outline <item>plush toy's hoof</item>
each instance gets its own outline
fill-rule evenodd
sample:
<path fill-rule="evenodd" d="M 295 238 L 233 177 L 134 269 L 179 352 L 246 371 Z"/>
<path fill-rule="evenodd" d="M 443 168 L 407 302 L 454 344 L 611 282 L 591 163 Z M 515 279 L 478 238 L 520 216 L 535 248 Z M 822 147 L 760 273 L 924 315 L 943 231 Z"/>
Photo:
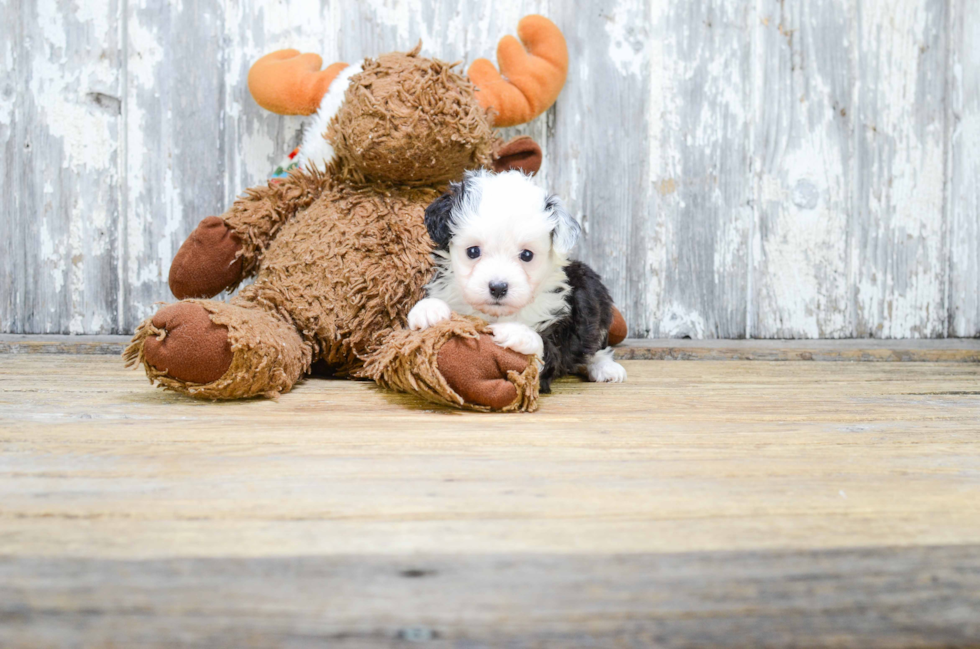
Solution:
<path fill-rule="evenodd" d="M 233 230 L 219 217 L 211 216 L 204 219 L 190 235 L 180 248 L 172 263 L 169 275 L 169 285 L 174 296 L 179 299 L 196 298 L 210 298 L 224 290 L 239 283 L 242 277 L 243 263 L 238 253 L 241 248 L 241 242 Z"/>
<path fill-rule="evenodd" d="M 209 312 L 200 305 L 192 302 L 183 302 L 163 307 L 151 320 L 152 325 L 159 333 L 146 338 L 143 351 L 146 362 L 155 369 L 173 379 L 189 383 L 206 384 L 221 378 L 231 365 L 233 358 L 227 327 L 214 324 L 211 320 Z"/>
<path fill-rule="evenodd" d="M 626 321 L 618 309 L 613 305 L 613 319 L 608 334 L 608 343 L 612 346 L 617 345 L 627 338 L 628 330 Z"/>
<path fill-rule="evenodd" d="M 516 387 L 508 378 L 508 371 L 523 373 L 528 366 L 529 357 L 498 346 L 490 335 L 481 334 L 475 338 L 457 336 L 447 340 L 438 353 L 438 367 L 449 386 L 467 402 L 484 406 L 497 410 L 505 408 L 516 400 L 518 395 Z"/>

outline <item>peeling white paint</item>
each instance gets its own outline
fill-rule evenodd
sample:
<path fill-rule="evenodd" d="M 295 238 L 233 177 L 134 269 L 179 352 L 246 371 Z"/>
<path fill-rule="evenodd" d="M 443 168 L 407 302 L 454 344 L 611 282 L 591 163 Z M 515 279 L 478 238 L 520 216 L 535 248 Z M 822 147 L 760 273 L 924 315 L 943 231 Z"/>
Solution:
<path fill-rule="evenodd" d="M 612 11 L 604 15 L 605 30 L 609 40 L 608 56 L 621 75 L 640 77 L 645 71 L 648 58 L 646 50 L 650 41 L 644 3 L 638 3 L 631 0 L 619 0 Z"/>
<path fill-rule="evenodd" d="M 633 330 L 654 335 L 877 336 L 977 335 L 980 328 L 980 5 L 962 0 L 834 0 L 803 5 L 772 0 L 722 0 L 708 4 L 630 0 L 574 6 L 547 0 L 444 4 L 436 0 L 372 0 L 362 3 L 287 0 L 271 5 L 253 0 L 158 4 L 137 0 L 126 5 L 125 35 L 118 6 L 107 0 L 39 0 L 26 9 L 24 39 L 0 38 L 0 57 L 8 69 L 29 70 L 27 88 L 0 91 L 0 138 L 14 139 L 12 166 L 32 159 L 30 188 L 0 186 L 7 195 L 26 191 L 22 204 L 42 214 L 18 214 L 10 245 L 28 248 L 37 272 L 39 295 L 16 267 L 9 276 L 0 253 L 0 277 L 14 277 L 14 305 L 43 304 L 34 325 L 47 331 L 107 332 L 115 326 L 117 309 L 130 322 L 153 313 L 155 300 L 170 300 L 166 277 L 175 250 L 200 218 L 225 209 L 237 193 L 264 180 L 290 147 L 301 118 L 271 116 L 253 104 L 244 86 L 249 65 L 260 55 L 285 46 L 320 53 L 326 64 L 408 48 L 423 38 L 423 53 L 467 64 L 480 55 L 494 60 L 496 44 L 527 13 L 549 14 L 569 33 L 571 63 L 568 83 L 554 112 L 502 135 L 531 134 L 546 151 L 536 182 L 561 194 L 587 230 L 580 252 L 602 269 Z M 105 295 L 117 254 L 126 304 L 118 307 Z M 27 306 L 15 306 L 16 316 L 0 312 L 0 329 L 22 326 Z M 34 116 L 37 124 L 28 131 L 16 129 L 19 114 Z M 125 142 L 126 160 L 116 160 Z"/>
<path fill-rule="evenodd" d="M 705 335 L 706 326 L 703 316 L 699 313 L 688 309 L 681 305 L 671 304 L 665 310 L 660 325 L 660 336 L 668 338 L 680 338 L 703 339 Z"/>

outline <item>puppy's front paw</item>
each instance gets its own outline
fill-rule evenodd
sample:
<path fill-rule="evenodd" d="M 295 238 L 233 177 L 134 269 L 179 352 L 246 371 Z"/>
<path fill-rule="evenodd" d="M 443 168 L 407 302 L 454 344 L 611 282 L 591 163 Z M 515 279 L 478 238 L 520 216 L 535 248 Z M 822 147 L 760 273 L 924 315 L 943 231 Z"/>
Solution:
<path fill-rule="evenodd" d="M 427 298 L 418 302 L 411 310 L 408 316 L 408 324 L 411 329 L 416 330 L 423 330 L 439 323 L 450 319 L 452 311 L 448 304 L 442 300 L 435 298 Z"/>
<path fill-rule="evenodd" d="M 626 369 L 621 365 L 613 360 L 611 347 L 606 349 L 596 354 L 587 365 L 587 372 L 589 380 L 593 382 L 613 382 L 620 383 L 625 381 L 627 377 Z"/>
<path fill-rule="evenodd" d="M 500 346 L 522 354 L 543 357 L 543 340 L 539 334 L 524 324 L 507 322 L 493 324 L 488 327 L 493 335 L 494 342 Z"/>

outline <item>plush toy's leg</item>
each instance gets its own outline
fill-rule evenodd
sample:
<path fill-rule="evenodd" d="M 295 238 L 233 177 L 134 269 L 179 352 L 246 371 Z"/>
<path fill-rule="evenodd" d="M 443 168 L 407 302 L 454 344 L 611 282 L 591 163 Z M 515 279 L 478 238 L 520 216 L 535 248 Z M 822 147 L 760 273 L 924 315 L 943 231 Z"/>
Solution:
<path fill-rule="evenodd" d="M 421 331 L 394 330 L 380 348 L 371 354 L 359 375 L 374 379 L 382 386 L 398 391 L 414 393 L 431 402 L 479 411 L 535 411 L 538 406 L 539 368 L 537 359 L 497 346 L 487 331 L 485 323 L 477 319 L 455 316 L 450 320 Z"/>
<path fill-rule="evenodd" d="M 273 397 L 289 390 L 310 366 L 312 351 L 290 324 L 259 308 L 202 300 L 187 300 L 161 308 L 152 318 L 141 323 L 124 355 L 128 366 L 142 364 L 150 381 L 165 388 L 203 399 L 233 399 L 262 395 Z"/>

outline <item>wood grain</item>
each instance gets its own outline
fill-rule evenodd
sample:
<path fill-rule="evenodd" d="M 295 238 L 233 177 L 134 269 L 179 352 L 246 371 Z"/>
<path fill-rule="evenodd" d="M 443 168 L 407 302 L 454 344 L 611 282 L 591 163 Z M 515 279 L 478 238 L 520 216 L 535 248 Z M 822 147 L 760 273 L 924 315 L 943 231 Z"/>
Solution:
<path fill-rule="evenodd" d="M 482 554 L 477 555 L 349 556 L 231 559 L 199 558 L 140 561 L 0 557 L 0 643 L 11 648 L 67 643 L 78 646 L 188 646 L 219 647 L 313 646 L 350 647 L 665 647 L 969 647 L 980 637 L 980 625 L 975 614 L 980 602 L 980 545 L 919 548 L 887 548 L 819 551 L 590 555 Z"/>
<path fill-rule="evenodd" d="M 3 647 L 140 645 L 237 646 L 398 646 L 420 640 L 439 646 L 968 646 L 977 639 L 980 584 L 979 365 L 959 363 L 742 363 L 627 362 L 629 383 L 611 386 L 562 380 L 534 415 L 485 415 L 440 409 L 354 381 L 307 380 L 277 401 L 202 403 L 157 390 L 113 358 L 54 355 L 4 355 L 0 361 L 0 643 Z"/>
<path fill-rule="evenodd" d="M 760 49 L 755 58 L 759 80 L 754 154 L 759 175 L 757 213 L 753 244 L 753 287 L 749 336 L 765 338 L 839 338 L 854 335 L 848 276 L 848 223 L 853 210 L 850 180 L 853 170 L 852 118 L 846 116 L 852 105 L 855 61 L 853 49 L 855 16 L 854 0 L 805 0 L 790 3 L 766 0 L 760 13 L 756 39 Z"/>
<path fill-rule="evenodd" d="M 172 300 L 166 281 L 173 254 L 201 217 L 222 212 L 238 193 L 262 181 L 295 143 L 300 118 L 271 116 L 253 103 L 244 82 L 250 62 L 274 48 L 295 47 L 347 62 L 423 42 L 423 53 L 467 64 L 479 55 L 493 58 L 496 42 L 527 13 L 551 15 L 568 37 L 571 59 L 569 80 L 556 106 L 534 122 L 503 134 L 529 133 L 545 148 L 545 165 L 538 181 L 560 193 L 587 229 L 577 254 L 602 272 L 635 337 L 762 338 L 980 336 L 980 201 L 977 197 L 980 56 L 976 52 L 980 16 L 972 0 L 761 0 L 561 2 L 550 0 L 508 0 L 492 3 L 415 0 L 238 2 L 53 3 L 47 0 L 1 0 L 4 75 L 0 81 L 0 190 L 9 202 L 0 223 L 0 333 L 127 333 L 162 300 Z"/>
<path fill-rule="evenodd" d="M 853 217 L 851 223 L 851 284 L 855 302 L 853 335 L 880 337 L 935 337 L 947 334 L 946 281 L 949 254 L 946 248 L 944 204 L 945 108 L 947 57 L 945 0 L 861 1 L 858 6 L 856 49 L 861 81 L 856 97 Z"/>
<path fill-rule="evenodd" d="M 117 259 L 121 246 L 117 234 L 122 186 L 118 173 L 121 110 L 120 9 L 115 0 L 92 0 L 81 10 L 78 5 L 10 0 L 0 3 L 3 73 L 0 79 L 0 140 L 4 149 L 0 171 L 0 192 L 5 202 L 0 219 L 0 331 L 42 333 L 108 333 L 117 331 Z"/>
<path fill-rule="evenodd" d="M 614 348 L 615 358 L 623 360 L 733 360 L 756 361 L 941 362 L 980 362 L 980 339 L 921 339 L 905 340 L 883 339 L 817 340 L 759 340 L 629 339 Z M 129 336 L 81 336 L 59 335 L 39 336 L 0 334 L 0 354 L 41 354 L 120 355 L 131 340 Z"/>
<path fill-rule="evenodd" d="M 601 552 L 665 552 L 980 543 L 980 487 L 976 480 L 976 422 L 980 412 L 980 366 L 966 363 L 863 363 L 627 362 L 630 380 L 622 386 L 563 381 L 534 416 L 489 416 L 438 409 L 362 382 L 309 380 L 281 399 L 211 404 L 152 389 L 139 372 L 123 370 L 116 358 L 6 355 L 0 365 L 0 554 L 124 558 L 370 553 Z"/>
<path fill-rule="evenodd" d="M 949 43 L 950 53 L 947 80 L 949 94 L 947 115 L 948 149 L 949 155 L 947 165 L 948 191 L 946 204 L 948 224 L 948 245 L 950 261 L 948 303 L 950 335 L 973 335 L 980 327 L 980 185 L 977 181 L 980 176 L 980 5 L 970 0 L 957 0 L 950 3 Z"/>
<path fill-rule="evenodd" d="M 645 208 L 634 209 L 633 248 L 646 253 L 630 262 L 634 278 L 626 297 L 638 310 L 630 324 L 632 337 L 742 338 L 746 336 L 750 235 L 754 219 L 752 175 L 752 113 L 753 73 L 752 26 L 756 16 L 749 5 L 741 0 L 726 0 L 709 2 L 654 4 L 650 51 L 650 88 L 645 103 L 649 140 L 649 176 Z"/>
<path fill-rule="evenodd" d="M 174 301 L 167 284 L 170 263 L 183 241 L 203 217 L 223 213 L 226 208 L 225 140 L 223 132 L 225 85 L 225 49 L 222 37 L 224 4 L 216 0 L 176 4 L 162 0 L 127 4 L 126 123 L 125 133 L 127 198 L 126 253 L 122 266 L 123 304 L 119 333 L 133 331 L 141 320 L 155 313 L 159 301 Z"/>

